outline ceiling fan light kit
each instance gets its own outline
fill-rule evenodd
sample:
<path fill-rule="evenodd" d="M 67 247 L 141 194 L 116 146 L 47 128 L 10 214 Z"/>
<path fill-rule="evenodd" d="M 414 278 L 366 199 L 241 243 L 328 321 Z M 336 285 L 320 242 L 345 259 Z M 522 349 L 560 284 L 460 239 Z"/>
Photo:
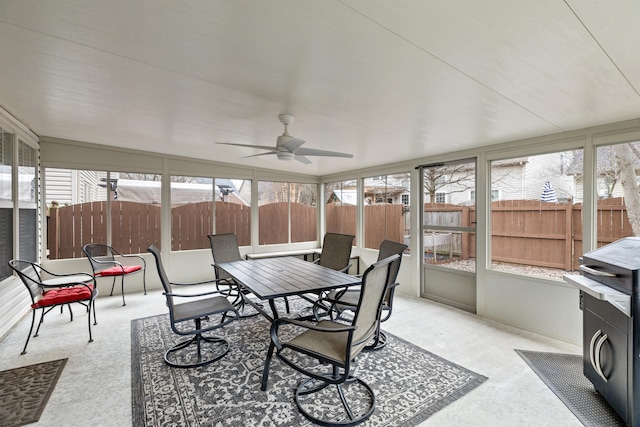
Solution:
<path fill-rule="evenodd" d="M 268 150 L 268 152 L 254 155 L 246 156 L 247 157 L 254 157 L 275 154 L 278 159 L 288 161 L 293 159 L 305 164 L 309 164 L 312 162 L 305 156 L 343 157 L 341 158 L 353 158 L 352 154 L 315 149 L 301 148 L 305 141 L 291 136 L 288 132 L 288 126 L 293 123 L 295 119 L 293 115 L 285 114 L 281 114 L 277 117 L 284 126 L 284 131 L 282 135 L 278 136 L 276 146 L 272 147 L 257 145 L 229 143 L 218 142 L 218 144 L 244 147 Z"/>

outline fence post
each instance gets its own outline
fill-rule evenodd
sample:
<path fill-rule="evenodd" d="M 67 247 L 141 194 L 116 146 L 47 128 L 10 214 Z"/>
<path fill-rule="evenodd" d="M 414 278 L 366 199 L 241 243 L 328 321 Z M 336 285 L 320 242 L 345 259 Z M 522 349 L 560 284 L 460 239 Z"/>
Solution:
<path fill-rule="evenodd" d="M 565 212 L 565 267 L 565 271 L 571 271 L 573 268 L 573 220 L 572 216 L 573 212 L 573 203 L 567 203 L 564 210 Z"/>
<path fill-rule="evenodd" d="M 48 256 L 49 259 L 58 259 L 59 237 L 59 217 L 58 204 L 53 202 L 48 210 L 47 221 L 47 247 L 49 251 Z"/>

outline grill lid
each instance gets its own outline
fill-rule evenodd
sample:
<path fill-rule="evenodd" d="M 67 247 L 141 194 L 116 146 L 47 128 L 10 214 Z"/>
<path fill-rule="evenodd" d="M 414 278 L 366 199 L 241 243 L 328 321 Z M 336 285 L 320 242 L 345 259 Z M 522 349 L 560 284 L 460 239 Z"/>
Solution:
<path fill-rule="evenodd" d="M 584 255 L 584 258 L 598 261 L 623 268 L 631 271 L 640 270 L 640 237 L 626 237 L 614 242 L 594 250 Z"/>

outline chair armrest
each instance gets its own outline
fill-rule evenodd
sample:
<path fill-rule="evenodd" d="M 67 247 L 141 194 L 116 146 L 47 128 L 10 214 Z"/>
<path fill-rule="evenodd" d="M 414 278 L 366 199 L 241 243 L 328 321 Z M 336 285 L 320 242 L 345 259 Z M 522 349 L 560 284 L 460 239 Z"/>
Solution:
<path fill-rule="evenodd" d="M 223 292 L 217 291 L 208 291 L 210 292 L 206 292 L 194 294 L 182 294 L 171 292 L 172 293 L 163 292 L 163 295 L 175 297 L 184 297 L 182 298 L 198 297 L 223 294 Z"/>
<path fill-rule="evenodd" d="M 124 258 L 133 258 L 131 257 L 139 258 L 142 262 L 144 267 L 146 268 L 146 260 L 141 255 L 133 254 L 120 254 L 118 255 Z"/>
<path fill-rule="evenodd" d="M 346 332 L 355 330 L 358 327 L 345 324 L 343 328 L 326 328 L 318 326 L 312 323 L 297 320 L 288 318 L 280 318 L 275 320 L 272 324 L 272 329 L 276 329 L 282 324 L 291 324 L 295 325 L 309 329 L 324 332 Z"/>
<path fill-rule="evenodd" d="M 347 273 L 350 269 L 353 266 L 350 264 L 348 265 L 342 269 L 338 270 L 340 272 Z"/>
<path fill-rule="evenodd" d="M 350 264 L 345 267 L 337 271 L 345 273 L 349 271 L 349 269 L 353 266 Z M 312 264 L 317 264 L 320 262 L 320 258 L 310 262 L 314 263 Z"/>
<path fill-rule="evenodd" d="M 84 275 L 92 280 L 95 278 L 91 274 L 86 272 L 66 273 L 54 273 L 45 269 L 42 267 L 40 267 L 41 270 L 52 276 L 57 277 L 67 277 Z"/>
<path fill-rule="evenodd" d="M 308 329 L 323 332 L 336 332 L 334 333 L 343 332 L 347 332 L 351 335 L 357 328 L 357 326 L 346 325 L 341 328 L 324 328 L 308 322 L 304 322 L 287 318 L 280 318 L 274 320 L 271 325 L 270 332 L 271 339 L 273 343 L 278 350 L 282 350 L 282 343 L 278 336 L 278 330 L 281 325 L 290 324 L 302 327 Z"/>
<path fill-rule="evenodd" d="M 87 282 L 70 282 L 69 283 L 59 284 L 40 284 L 43 290 L 50 289 L 56 289 L 74 287 L 78 287 L 82 286 L 87 288 L 93 295 L 97 290 L 95 283 L 90 286 Z"/>
<path fill-rule="evenodd" d="M 170 285 L 175 286 L 186 286 L 199 285 L 212 283 L 217 283 L 224 280 L 225 279 L 212 279 L 214 280 L 209 280 L 197 282 L 186 283 L 170 282 Z"/>

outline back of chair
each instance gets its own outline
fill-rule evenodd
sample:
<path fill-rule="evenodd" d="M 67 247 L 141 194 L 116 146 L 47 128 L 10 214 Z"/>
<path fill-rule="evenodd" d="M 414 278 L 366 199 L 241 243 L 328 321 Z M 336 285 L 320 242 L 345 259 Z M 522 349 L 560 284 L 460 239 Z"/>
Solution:
<path fill-rule="evenodd" d="M 30 294 L 32 299 L 32 303 L 35 303 L 42 293 L 43 290 L 41 285 L 42 281 L 40 274 L 40 268 L 38 264 L 29 261 L 13 259 L 9 261 L 8 265 L 13 269 L 26 287 Z"/>
<path fill-rule="evenodd" d="M 340 271 L 347 267 L 349 264 L 353 242 L 355 236 L 335 233 L 326 233 L 323 240 L 322 252 L 320 256 L 319 265 L 338 271 Z"/>
<path fill-rule="evenodd" d="M 149 252 L 154 256 L 156 263 L 158 274 L 164 289 L 165 293 L 172 293 L 172 288 L 170 282 L 163 266 L 160 250 L 154 245 L 153 245 L 148 248 L 148 252 Z M 167 295 L 167 304 L 171 309 L 173 305 L 173 299 L 171 295 Z M 169 311 L 172 313 L 172 310 Z"/>
<path fill-rule="evenodd" d="M 402 254 L 408 246 L 400 243 L 389 240 L 384 240 L 381 244 L 379 249 L 378 262 L 393 255 L 399 255 L 398 259 L 394 260 L 391 264 L 389 269 L 389 273 L 387 281 L 387 285 L 390 286 L 395 283 L 398 275 L 402 259 Z M 389 290 L 385 295 L 385 303 L 388 304 L 393 292 Z"/>
<path fill-rule="evenodd" d="M 91 264 L 94 274 L 114 266 L 115 257 L 113 248 L 108 245 L 100 243 L 91 243 L 84 246 L 83 250 Z"/>
<path fill-rule="evenodd" d="M 212 256 L 215 264 L 217 264 L 242 260 L 237 240 L 237 236 L 233 233 L 222 234 L 208 235 L 210 242 Z M 217 279 L 231 279 L 231 276 L 227 274 L 227 273 L 216 268 L 215 273 Z"/>
<path fill-rule="evenodd" d="M 352 324 L 357 327 L 353 339 L 352 345 L 351 358 L 355 357 L 369 342 L 374 336 L 376 332 L 380 316 L 383 301 L 387 288 L 387 279 L 389 275 L 389 271 L 392 263 L 397 260 L 400 256 L 396 254 L 377 262 L 369 267 L 365 272 L 363 276 L 359 302 L 355 312 Z"/>

